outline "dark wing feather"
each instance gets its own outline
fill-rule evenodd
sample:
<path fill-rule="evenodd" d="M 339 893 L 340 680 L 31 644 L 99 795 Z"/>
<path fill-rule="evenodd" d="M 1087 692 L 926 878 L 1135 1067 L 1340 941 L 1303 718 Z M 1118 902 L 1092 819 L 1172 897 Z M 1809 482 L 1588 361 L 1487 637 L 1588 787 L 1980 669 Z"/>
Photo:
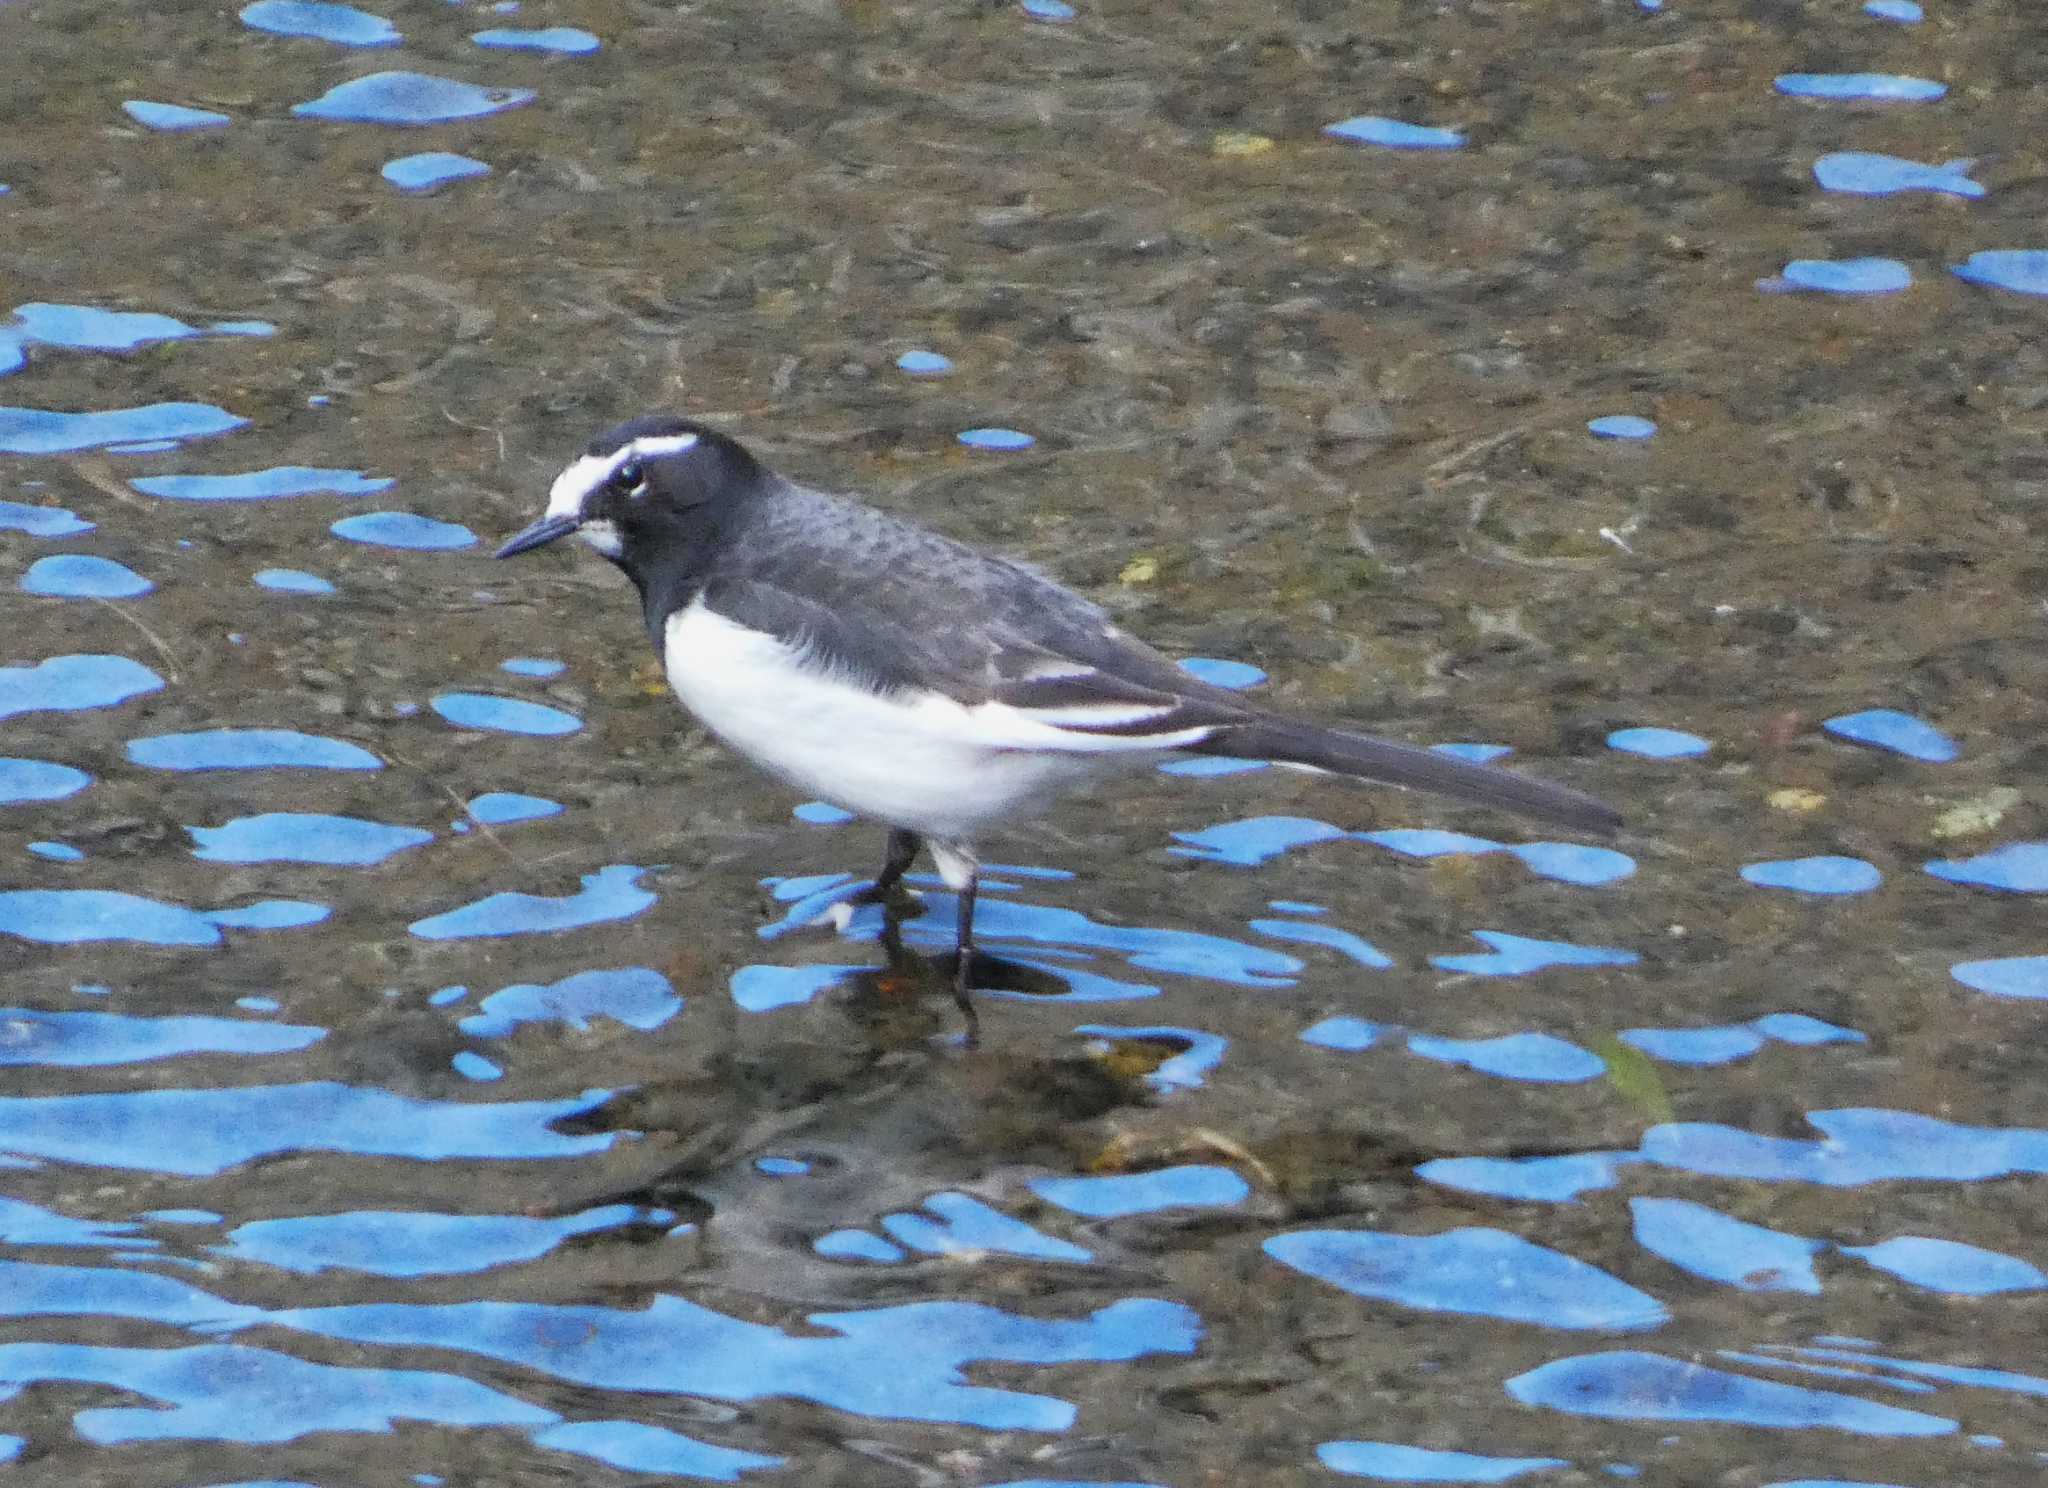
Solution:
<path fill-rule="evenodd" d="M 960 656 L 952 653 L 950 665 L 932 644 L 928 633 L 916 631 L 870 608 L 828 604 L 757 579 L 723 579 L 707 583 L 700 598 L 708 608 L 750 629 L 769 634 L 802 653 L 809 664 L 879 693 L 923 688 L 961 695 Z M 965 671 L 979 671 L 980 664 L 970 662 Z"/>
<path fill-rule="evenodd" d="M 817 654 L 882 687 L 932 686 L 970 704 L 994 700 L 1025 706 L 1079 688 L 1075 702 L 1206 700 L 1234 718 L 1251 716 L 1234 694 L 1202 684 L 1153 649 L 1119 632 L 1101 607 L 1026 568 L 844 498 L 800 487 L 787 487 L 749 513 L 746 526 L 729 541 L 704 590 L 707 601 L 726 614 L 748 609 L 748 622 L 790 640 L 799 626 Z M 1095 676 L 1061 678 L 1078 661 Z"/>
<path fill-rule="evenodd" d="M 1130 682 L 1048 649 L 1000 624 L 912 628 L 869 603 L 827 605 L 759 580 L 724 580 L 706 587 L 702 599 L 712 610 L 754 630 L 770 634 L 802 653 L 808 663 L 878 692 L 938 691 L 968 706 L 986 703 L 1006 704 L 1077 738 L 1140 740 L 1162 735 L 1178 746 L 1189 729 L 1247 722 L 1256 716 L 1224 694 L 1221 702 Z"/>
<path fill-rule="evenodd" d="M 1611 832 L 1621 821 L 1614 809 L 1579 791 L 1424 749 L 1280 717 L 1250 705 L 1240 695 L 1195 679 L 1162 654 L 1119 630 L 1101 607 L 1018 564 L 989 555 L 871 508 L 807 488 L 787 487 L 767 504 L 704 591 L 712 607 L 806 649 L 814 659 L 879 690 L 933 688 L 969 705 L 996 701 L 1022 710 L 1077 738 L 1100 737 L 1107 748 L 1157 736 L 1191 752 L 1267 758 L 1397 786 L 1417 788 L 1590 831 Z"/>

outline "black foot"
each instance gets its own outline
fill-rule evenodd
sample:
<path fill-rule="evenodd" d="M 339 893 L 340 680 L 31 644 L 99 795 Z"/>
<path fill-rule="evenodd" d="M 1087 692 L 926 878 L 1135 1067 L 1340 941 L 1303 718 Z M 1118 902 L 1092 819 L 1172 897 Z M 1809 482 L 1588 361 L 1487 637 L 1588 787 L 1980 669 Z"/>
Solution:
<path fill-rule="evenodd" d="M 900 882 L 921 849 L 922 843 L 917 834 L 901 829 L 890 829 L 884 863 L 874 883 L 839 901 L 843 906 L 856 907 L 872 904 L 892 905 L 904 901 L 897 893 Z"/>
<path fill-rule="evenodd" d="M 969 1050 L 979 1048 L 980 1028 L 978 1012 L 972 1000 L 970 976 L 974 953 L 971 944 L 961 947 L 956 956 L 952 986 L 954 998 L 964 1018 L 964 1044 Z"/>
<path fill-rule="evenodd" d="M 890 973 L 914 985 L 928 986 L 934 971 L 942 964 L 917 954 L 904 945 L 901 932 L 903 916 L 895 902 L 886 905 L 880 936 Z M 978 1013 L 971 996 L 971 975 L 974 952 L 970 939 L 957 947 L 948 979 L 955 1001 L 965 1021 L 964 1042 L 968 1049 L 978 1048 L 980 1032 Z M 963 920 L 971 914 L 971 907 L 963 913 Z"/>

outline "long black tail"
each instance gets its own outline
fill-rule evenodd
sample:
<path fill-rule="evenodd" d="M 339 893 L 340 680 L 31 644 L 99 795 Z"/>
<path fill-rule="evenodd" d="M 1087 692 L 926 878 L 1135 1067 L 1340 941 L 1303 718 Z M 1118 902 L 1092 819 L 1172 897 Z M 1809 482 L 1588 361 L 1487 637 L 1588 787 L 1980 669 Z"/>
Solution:
<path fill-rule="evenodd" d="M 1275 717 L 1220 728 L 1206 741 L 1189 749 L 1191 753 L 1243 756 L 1305 766 L 1375 782 L 1418 789 L 1522 814 L 1576 830 L 1608 834 L 1621 827 L 1622 814 L 1602 801 L 1577 790 L 1413 746 Z"/>

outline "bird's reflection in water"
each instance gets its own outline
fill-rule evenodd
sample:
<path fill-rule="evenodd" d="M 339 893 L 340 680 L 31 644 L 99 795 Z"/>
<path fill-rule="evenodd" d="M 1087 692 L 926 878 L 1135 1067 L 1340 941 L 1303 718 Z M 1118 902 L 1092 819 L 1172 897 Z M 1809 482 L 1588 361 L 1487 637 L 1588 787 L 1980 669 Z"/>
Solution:
<path fill-rule="evenodd" d="M 928 953 L 917 948 L 927 937 L 918 935 L 908 944 L 904 934 L 906 919 L 924 915 L 924 905 L 903 895 L 884 903 L 877 939 L 885 954 L 883 966 L 851 975 L 844 986 L 844 1005 L 853 1021 L 877 1033 L 884 1028 L 924 1028 L 916 1037 L 929 1037 L 936 1026 L 936 998 L 955 1003 L 959 950 L 948 947 Z M 973 951 L 969 979 L 975 992 L 1032 997 L 1068 996 L 1071 983 L 1046 969 L 1002 957 L 978 945 Z M 980 1020 L 972 1002 L 957 1003 L 965 1024 L 957 1040 L 970 1049 L 980 1043 Z"/>

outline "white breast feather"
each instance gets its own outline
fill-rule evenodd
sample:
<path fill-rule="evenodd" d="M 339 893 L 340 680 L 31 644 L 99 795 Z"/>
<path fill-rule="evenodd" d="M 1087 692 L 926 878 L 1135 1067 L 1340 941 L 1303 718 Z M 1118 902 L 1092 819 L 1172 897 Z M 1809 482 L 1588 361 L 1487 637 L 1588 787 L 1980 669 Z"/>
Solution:
<path fill-rule="evenodd" d="M 1212 730 L 1201 726 L 1147 739 L 1072 733 L 1029 711 L 996 702 L 968 706 L 937 693 L 881 693 L 806 661 L 800 649 L 713 612 L 698 601 L 668 617 L 664 630 L 665 663 L 671 685 L 686 708 L 724 741 L 792 785 L 869 818 L 941 838 L 969 841 L 983 827 L 1097 773 L 1116 756 L 1134 762 L 1164 750 L 1199 742 Z"/>

